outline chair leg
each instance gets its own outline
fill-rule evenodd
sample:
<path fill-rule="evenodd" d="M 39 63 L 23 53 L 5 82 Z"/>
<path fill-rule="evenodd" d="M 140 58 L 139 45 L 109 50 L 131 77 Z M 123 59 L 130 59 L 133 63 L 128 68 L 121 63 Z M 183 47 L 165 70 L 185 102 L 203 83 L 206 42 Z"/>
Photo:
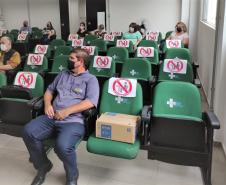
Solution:
<path fill-rule="evenodd" d="M 202 167 L 201 170 L 202 174 L 203 182 L 204 185 L 212 185 L 211 180 L 211 171 L 209 167 Z"/>

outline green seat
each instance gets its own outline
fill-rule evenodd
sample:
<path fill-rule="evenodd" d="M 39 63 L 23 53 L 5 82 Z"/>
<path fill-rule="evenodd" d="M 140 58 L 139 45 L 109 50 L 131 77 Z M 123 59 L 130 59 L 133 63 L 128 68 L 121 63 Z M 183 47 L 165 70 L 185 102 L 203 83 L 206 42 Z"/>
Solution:
<path fill-rule="evenodd" d="M 32 27 L 32 32 L 40 31 L 41 30 L 37 27 Z"/>
<path fill-rule="evenodd" d="M 169 59 L 176 58 L 176 57 L 180 59 L 186 60 L 191 64 L 192 64 L 192 60 L 191 55 L 189 49 L 185 48 L 170 48 L 169 50 L 168 48 L 165 54 L 165 59 Z"/>
<path fill-rule="evenodd" d="M 51 71 L 45 74 L 45 90 L 48 86 L 48 85 L 52 83 L 57 75 L 61 72 L 68 69 L 68 62 L 69 56 L 67 55 L 61 55 L 56 57 L 55 57 L 53 61 L 52 68 L 51 66 Z"/>
<path fill-rule="evenodd" d="M 136 115 L 140 115 L 143 105 L 142 89 L 139 83 L 137 84 L 136 93 L 136 97 L 132 98 L 127 97 L 123 97 L 123 101 L 119 103 L 117 103 L 116 96 L 113 95 L 108 93 L 108 89 L 109 81 L 106 81 L 103 88 L 102 95 L 100 103 L 100 112 L 99 110 L 100 115 L 103 113 L 108 112 L 112 112 L 125 114 Z M 87 142 L 87 150 L 92 153 L 98 154 L 115 157 L 129 159 L 133 159 L 137 156 L 140 146 L 140 142 L 138 138 L 134 144 L 130 144 L 116 141 L 107 140 L 99 138 L 97 138 L 93 135 L 91 136 L 90 136 Z"/>
<path fill-rule="evenodd" d="M 170 31 L 166 32 L 165 36 L 165 40 L 170 36 L 173 31 Z"/>
<path fill-rule="evenodd" d="M 93 67 L 94 63 L 94 60 L 90 63 L 89 68 L 89 72 L 97 77 L 101 77 L 108 78 L 113 77 L 116 72 L 115 62 L 116 61 L 112 60 L 111 67 L 108 69 L 101 68 L 103 69 Z"/>
<path fill-rule="evenodd" d="M 69 46 L 58 46 L 56 50 L 55 51 L 54 57 L 56 57 L 62 55 L 69 55 L 71 52 L 72 48 Z"/>
<path fill-rule="evenodd" d="M 212 161 L 213 143 L 214 129 L 219 129 L 220 127 L 219 121 L 213 112 L 206 112 L 202 113 L 201 104 L 202 104 L 200 94 L 198 89 L 194 84 L 183 82 L 160 82 L 155 88 L 154 93 L 154 97 L 150 122 L 150 143 L 148 151 L 148 159 L 163 161 L 169 163 L 186 166 L 195 166 L 201 169 L 204 185 L 211 185 L 211 175 Z"/>
<path fill-rule="evenodd" d="M 18 29 L 12 29 L 10 32 L 10 34 L 12 34 L 14 38 L 13 42 L 14 41 L 17 41 L 15 39 L 18 37 L 19 31 Z"/>
<path fill-rule="evenodd" d="M 107 56 L 109 56 L 113 58 L 116 63 L 116 73 L 121 74 L 122 66 L 123 63 L 129 58 L 129 54 L 127 49 L 126 48 L 118 47 L 110 47 L 107 52 Z"/>
<path fill-rule="evenodd" d="M 159 64 L 159 57 L 158 50 L 156 49 L 154 49 L 154 56 L 152 57 L 141 57 L 146 59 L 154 66 L 155 66 Z M 136 53 L 135 52 L 135 57 L 138 57 L 138 49 Z"/>
<path fill-rule="evenodd" d="M 133 45 L 132 41 L 129 41 L 129 47 L 122 47 L 125 48 L 128 50 L 129 54 L 134 53 Z M 121 47 L 123 46 L 118 46 L 118 42 L 116 46 L 117 47 Z M 120 38 L 118 41 L 117 39 L 117 42 L 121 40 Z M 122 40 L 123 40 L 123 39 L 122 38 Z"/>
<path fill-rule="evenodd" d="M 156 41 L 150 40 L 142 40 L 139 44 L 140 48 L 141 46 L 144 47 L 153 47 L 158 50 L 158 43 Z"/>
<path fill-rule="evenodd" d="M 149 105 L 151 102 L 151 96 L 152 82 L 151 84 L 152 78 L 152 67 L 150 63 L 147 59 L 137 58 L 130 58 L 132 59 L 128 59 L 123 65 L 121 76 L 123 78 L 132 78 L 137 79 L 140 84 L 141 84 L 143 92 L 143 101 L 145 105 Z"/>
<path fill-rule="evenodd" d="M 59 74 L 57 73 L 64 71 L 62 70 L 67 70 L 68 68 L 68 62 L 69 56 L 67 55 L 62 55 L 55 57 L 53 63 L 51 70 L 50 74 L 51 73 L 55 73 Z"/>
<path fill-rule="evenodd" d="M 184 48 L 184 45 L 182 41 L 181 44 L 181 48 L 167 48 L 166 41 L 163 43 L 163 53 L 166 53 L 168 51 L 166 50 L 173 49 L 179 49 Z"/>
<path fill-rule="evenodd" d="M 107 51 L 107 43 L 102 39 L 94 39 L 96 40 L 92 40 L 90 43 L 91 46 L 96 46 L 98 48 L 98 52 L 101 52 L 106 53 Z"/>
<path fill-rule="evenodd" d="M 0 118 L 2 122 L 1 125 L 0 132 L 2 133 L 21 137 L 22 135 L 22 131 L 25 124 L 26 124 L 41 113 L 42 113 L 42 102 L 43 100 L 41 99 L 44 93 L 44 82 L 42 76 L 36 73 L 37 75 L 36 81 L 34 85 L 34 88 L 30 89 L 27 89 L 27 86 L 23 87 L 17 86 L 9 86 L 4 89 L 4 91 L 2 88 L 2 96 L 0 99 Z M 17 79 L 19 80 L 21 84 L 23 81 L 31 82 L 32 78 L 28 78 L 27 74 L 31 75 L 31 73 L 26 72 L 22 72 L 24 76 Z M 23 93 L 28 91 L 32 94 L 25 93 Z M 27 78 L 27 80 L 23 80 L 22 78 Z M 13 84 L 17 84 L 15 80 Z M 17 73 L 20 74 L 21 76 L 21 73 Z"/>
<path fill-rule="evenodd" d="M 200 121 L 202 120 L 201 103 L 200 94 L 198 88 L 194 85 L 190 83 L 182 82 L 161 82 L 156 86 L 154 91 L 153 110 L 153 117 L 163 117 L 167 118 L 180 119 L 191 120 Z"/>
<path fill-rule="evenodd" d="M 48 60 L 44 55 L 43 60 L 43 61 L 42 65 L 28 65 L 28 59 L 27 57 L 27 62 L 25 63 L 23 71 L 35 72 L 41 74 L 42 74 L 48 70 Z"/>
<path fill-rule="evenodd" d="M 88 52 L 89 56 L 87 67 L 88 69 L 90 64 L 94 59 L 94 57 L 98 55 L 98 47 L 93 46 L 82 46 L 81 48 L 86 50 Z M 94 47 L 94 51 L 93 52 L 93 47 Z"/>
<path fill-rule="evenodd" d="M 28 33 L 25 39 L 26 40 L 18 40 L 18 36 L 16 39 L 16 42 L 14 43 L 19 43 L 20 44 L 21 43 L 28 44 L 29 39 L 29 35 Z M 19 34 L 18 35 L 19 37 Z"/>
<path fill-rule="evenodd" d="M 90 35 L 86 35 L 84 39 L 85 44 L 87 45 L 91 45 L 91 41 L 98 39 L 99 38 L 95 35 L 88 34 Z"/>
<path fill-rule="evenodd" d="M 170 70 L 164 71 L 164 65 L 167 66 L 166 62 L 166 58 L 163 63 L 160 66 L 158 78 L 158 81 L 180 81 L 193 83 L 194 81 L 194 77 L 192 65 L 188 62 L 187 63 L 187 68 L 185 73 L 182 73 L 174 72 L 174 69 L 171 73 Z M 181 65 L 176 64 L 176 66 L 180 67 Z"/>
<path fill-rule="evenodd" d="M 50 46 L 51 50 L 56 50 L 58 46 L 65 46 L 66 44 L 64 40 L 62 39 L 55 39 L 51 41 Z"/>
<path fill-rule="evenodd" d="M 47 50 L 45 54 L 41 51 L 43 50 L 41 48 L 39 53 L 39 49 L 36 48 L 44 46 L 46 45 L 36 45 L 33 52 L 39 54 L 44 54 L 47 58 L 48 60 L 51 56 L 51 48 L 48 46 Z"/>
<path fill-rule="evenodd" d="M 37 31 L 32 31 L 32 35 L 31 39 L 42 39 L 43 35 L 42 31 L 40 30 L 35 30 Z"/>
<path fill-rule="evenodd" d="M 4 87 L 7 83 L 7 78 L 5 74 L 1 72 L 0 73 L 0 89 L 3 85 Z"/>

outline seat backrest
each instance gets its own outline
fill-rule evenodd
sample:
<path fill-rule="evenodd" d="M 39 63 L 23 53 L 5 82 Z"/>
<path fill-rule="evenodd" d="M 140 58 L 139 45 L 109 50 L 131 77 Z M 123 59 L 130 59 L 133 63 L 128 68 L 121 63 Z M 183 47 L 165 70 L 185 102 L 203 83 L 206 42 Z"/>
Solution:
<path fill-rule="evenodd" d="M 44 55 L 43 57 L 43 61 L 42 65 L 34 65 L 36 64 L 32 65 L 29 65 L 28 62 L 28 58 L 30 57 L 27 57 L 27 60 L 24 66 L 23 72 L 24 71 L 35 72 L 39 73 L 44 71 L 48 69 L 48 60 Z M 41 60 L 37 58 L 36 60 Z"/>
<path fill-rule="evenodd" d="M 4 87 L 7 83 L 7 79 L 5 74 L 1 72 L 0 73 L 0 89 L 3 85 Z"/>
<path fill-rule="evenodd" d="M 94 35 L 88 34 L 90 35 L 86 35 L 84 39 L 84 41 L 86 45 L 90 45 L 90 43 L 93 39 L 94 40 L 99 38 L 95 35 Z"/>
<path fill-rule="evenodd" d="M 32 27 L 32 32 L 36 31 L 40 31 L 41 30 L 37 27 Z"/>
<path fill-rule="evenodd" d="M 173 31 L 168 31 L 167 33 L 166 31 L 165 38 L 166 39 L 170 36 Z"/>
<path fill-rule="evenodd" d="M 51 41 L 50 46 L 52 49 L 56 50 L 58 46 L 65 46 L 66 44 L 64 40 L 62 39 L 55 39 Z"/>
<path fill-rule="evenodd" d="M 166 59 L 165 59 L 163 63 L 160 66 L 158 78 L 158 81 L 180 81 L 193 83 L 194 79 L 193 69 L 191 64 L 188 61 L 186 65 L 186 70 L 181 67 L 182 66 L 184 66 L 185 69 L 185 64 L 176 64 L 174 61 L 174 64 L 167 64 L 171 61 Z M 173 61 L 173 60 L 174 59 L 170 60 Z"/>
<path fill-rule="evenodd" d="M 37 31 L 32 31 L 32 39 L 42 39 L 43 35 L 42 31 L 40 30 L 35 30 Z"/>
<path fill-rule="evenodd" d="M 53 62 L 51 72 L 58 73 L 64 70 L 68 69 L 68 62 L 69 56 L 67 55 L 62 55 L 55 57 Z"/>
<path fill-rule="evenodd" d="M 107 56 L 108 56 L 112 57 L 115 61 L 117 63 L 123 63 L 129 58 L 129 54 L 127 49 L 125 48 L 116 47 L 113 47 L 109 48 L 107 52 Z"/>
<path fill-rule="evenodd" d="M 44 81 L 42 76 L 37 73 L 33 72 L 18 72 L 16 76 L 14 81 L 14 85 L 17 85 L 28 88 L 32 89 L 31 90 L 33 97 L 38 97 L 43 96 L 44 92 Z M 34 76 L 37 75 L 36 80 L 34 87 L 34 88 L 29 88 L 33 85 L 32 84 L 35 78 Z"/>
<path fill-rule="evenodd" d="M 107 50 L 107 46 L 106 42 L 102 39 L 94 39 L 96 40 L 92 40 L 90 43 L 91 46 L 95 46 L 98 47 L 98 51 L 102 52 L 102 51 L 106 52 Z"/>
<path fill-rule="evenodd" d="M 170 59 L 174 58 L 178 57 L 177 58 L 186 60 L 190 63 L 192 63 L 192 60 L 191 55 L 189 49 L 185 48 L 169 48 L 171 49 L 167 49 L 165 55 L 165 59 Z"/>
<path fill-rule="evenodd" d="M 94 67 L 95 60 L 95 56 L 92 62 L 91 60 L 91 62 L 89 66 L 89 72 L 94 75 L 98 77 L 105 77 L 109 78 L 113 76 L 114 76 L 114 75 L 116 72 L 116 67 L 115 62 L 112 58 L 112 60 L 110 68 L 98 68 Z"/>
<path fill-rule="evenodd" d="M 127 60 L 123 65 L 122 70 L 121 77 L 126 78 L 133 78 L 141 80 L 148 81 L 151 79 L 152 74 L 152 70 L 150 62 L 146 59 L 136 58 L 129 58 L 131 59 L 127 59 Z"/>
<path fill-rule="evenodd" d="M 152 57 L 138 57 L 140 58 L 147 59 L 150 63 L 155 65 L 159 64 L 159 54 L 157 49 L 154 49 L 154 56 Z M 138 48 L 135 54 L 136 59 L 138 56 Z"/>
<path fill-rule="evenodd" d="M 69 55 L 72 49 L 70 46 L 58 46 L 56 50 L 55 49 L 54 57 L 62 55 Z"/>
<path fill-rule="evenodd" d="M 182 82 L 161 82 L 156 86 L 154 90 L 153 103 L 153 116 L 156 117 L 161 117 L 178 119 L 193 120 L 200 121 L 202 118 L 201 105 L 201 101 L 200 94 L 198 88 L 194 85 L 190 83 Z"/>
<path fill-rule="evenodd" d="M 109 80 L 107 80 L 104 85 L 103 87 L 101 99 L 100 104 L 100 114 L 104 113 L 105 112 L 112 112 L 125 114 L 136 115 L 142 114 L 141 113 L 143 105 L 143 98 L 141 85 L 138 82 L 137 84 L 136 93 L 136 97 L 118 97 L 108 93 Z"/>
<path fill-rule="evenodd" d="M 158 43 L 156 41 L 150 40 L 142 40 L 139 44 L 139 46 L 146 47 L 155 47 L 153 48 L 158 49 Z"/>

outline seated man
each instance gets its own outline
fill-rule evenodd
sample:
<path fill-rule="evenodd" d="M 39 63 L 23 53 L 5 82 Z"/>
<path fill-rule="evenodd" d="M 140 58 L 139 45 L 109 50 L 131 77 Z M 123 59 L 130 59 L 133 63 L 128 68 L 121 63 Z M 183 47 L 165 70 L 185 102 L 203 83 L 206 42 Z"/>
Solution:
<path fill-rule="evenodd" d="M 11 70 L 15 68 L 19 65 L 21 61 L 20 54 L 16 51 L 12 49 L 12 42 L 10 38 L 5 36 L 0 39 L 0 72 L 5 72 L 9 70 Z"/>
<path fill-rule="evenodd" d="M 39 185 L 43 183 L 47 172 L 51 170 L 52 164 L 48 158 L 43 147 L 43 140 L 47 139 L 54 133 L 57 135 L 56 142 L 54 149 L 58 156 L 63 162 L 66 174 L 66 185 L 77 185 L 78 173 L 76 158 L 75 147 L 83 137 L 85 131 L 84 124 L 84 119 L 82 113 L 83 111 L 97 106 L 99 95 L 99 85 L 97 79 L 86 70 L 86 65 L 88 61 L 88 53 L 82 49 L 74 49 L 69 56 L 69 70 L 61 72 L 49 86 L 44 95 L 45 115 L 40 116 L 30 122 L 24 127 L 23 138 L 30 155 L 31 160 L 34 166 L 38 171 L 37 176 L 33 179 L 32 185 Z M 53 100 L 53 95 L 56 94 L 56 98 Z"/>

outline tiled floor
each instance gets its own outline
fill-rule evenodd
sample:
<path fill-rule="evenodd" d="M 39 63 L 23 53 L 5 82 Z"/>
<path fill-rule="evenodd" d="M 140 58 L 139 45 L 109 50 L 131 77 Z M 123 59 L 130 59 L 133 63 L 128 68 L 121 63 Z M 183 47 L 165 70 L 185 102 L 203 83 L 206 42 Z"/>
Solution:
<path fill-rule="evenodd" d="M 201 173 L 199 169 L 195 167 L 189 167 L 173 165 L 157 161 L 147 160 L 147 154 L 145 151 L 141 151 L 136 159 L 132 160 L 126 160 L 113 158 L 91 154 L 86 151 L 85 142 L 82 142 L 78 149 L 78 164 L 80 172 L 79 185 L 202 185 Z M 32 166 L 28 161 L 28 154 L 21 138 L 18 138 L 6 135 L 0 134 L 0 185 L 30 185 L 31 182 L 36 173 Z M 213 185 L 226 185 L 226 161 L 220 146 L 216 145 L 214 149 L 213 172 Z M 44 185 L 64 185 L 65 180 L 64 171 L 62 164 L 53 151 L 50 151 L 49 157 L 53 163 L 54 167 L 47 176 Z"/>

